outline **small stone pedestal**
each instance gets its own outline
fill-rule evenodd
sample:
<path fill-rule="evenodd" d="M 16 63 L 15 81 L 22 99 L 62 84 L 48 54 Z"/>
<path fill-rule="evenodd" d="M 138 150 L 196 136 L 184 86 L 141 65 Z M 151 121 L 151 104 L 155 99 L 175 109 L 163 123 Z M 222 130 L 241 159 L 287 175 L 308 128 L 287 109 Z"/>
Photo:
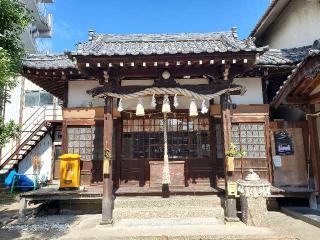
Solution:
<path fill-rule="evenodd" d="M 261 180 L 257 174 L 250 170 L 250 172 L 246 178 L 237 182 L 238 186 L 238 192 L 240 193 L 240 197 L 242 216 L 242 220 L 246 225 L 253 226 L 267 226 L 269 221 L 268 222 L 266 199 L 270 194 L 270 183 L 266 180 Z"/>

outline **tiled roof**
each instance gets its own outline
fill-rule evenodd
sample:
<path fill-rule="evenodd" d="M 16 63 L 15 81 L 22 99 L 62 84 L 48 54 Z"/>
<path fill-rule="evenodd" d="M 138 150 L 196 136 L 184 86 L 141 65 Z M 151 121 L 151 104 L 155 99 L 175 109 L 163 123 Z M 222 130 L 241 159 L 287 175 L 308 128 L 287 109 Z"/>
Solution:
<path fill-rule="evenodd" d="M 256 48 L 252 38 L 241 40 L 237 39 L 236 29 L 234 28 L 228 32 L 204 33 L 190 33 L 168 34 L 132 34 L 124 35 L 98 34 L 93 32 L 89 32 L 89 41 L 82 43 L 78 43 L 76 52 L 72 52 L 73 55 L 103 55 L 112 56 L 117 55 L 121 56 L 130 55 L 149 55 L 154 54 L 158 55 L 167 54 L 176 54 L 203 53 L 226 52 L 253 51 L 263 51 L 263 48 Z"/>
<path fill-rule="evenodd" d="M 24 66 L 29 68 L 44 69 L 58 69 L 75 68 L 76 66 L 75 62 L 74 62 L 66 55 L 61 55 L 41 54 L 30 54 L 24 59 L 23 64 Z"/>
<path fill-rule="evenodd" d="M 304 58 L 309 52 L 312 47 L 311 45 L 309 46 L 305 46 L 297 48 L 280 49 L 271 49 L 262 54 L 259 59 L 257 64 L 260 65 L 286 65 L 286 64 L 290 65 L 295 64 L 303 60 Z"/>
<path fill-rule="evenodd" d="M 271 103 L 271 105 L 275 105 L 278 106 L 281 102 L 278 101 L 285 96 L 281 96 L 284 94 L 285 94 L 285 90 L 291 83 L 296 76 L 298 72 L 302 69 L 310 57 L 311 58 L 320 55 L 320 39 L 314 42 L 313 46 L 311 46 L 301 61 L 297 64 L 296 68 L 292 70 L 292 74 L 287 77 L 287 78 L 280 87 L 273 99 Z M 311 74 L 313 73 L 312 71 Z"/>

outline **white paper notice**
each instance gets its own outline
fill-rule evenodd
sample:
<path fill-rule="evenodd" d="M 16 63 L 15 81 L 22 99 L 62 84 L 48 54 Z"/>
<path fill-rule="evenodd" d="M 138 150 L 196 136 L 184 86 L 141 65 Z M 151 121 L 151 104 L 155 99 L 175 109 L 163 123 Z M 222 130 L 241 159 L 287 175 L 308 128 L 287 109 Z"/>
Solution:
<path fill-rule="evenodd" d="M 282 156 L 276 155 L 271 158 L 273 158 L 273 162 L 275 167 L 281 167 L 282 166 L 281 157 Z"/>

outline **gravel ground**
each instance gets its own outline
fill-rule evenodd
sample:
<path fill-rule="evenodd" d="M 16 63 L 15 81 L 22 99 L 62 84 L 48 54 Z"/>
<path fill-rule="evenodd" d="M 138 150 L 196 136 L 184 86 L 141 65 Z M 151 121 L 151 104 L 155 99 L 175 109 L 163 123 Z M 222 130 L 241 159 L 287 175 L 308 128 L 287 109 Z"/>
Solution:
<path fill-rule="evenodd" d="M 51 216 L 42 217 L 30 218 L 23 223 L 18 223 L 16 220 L 0 228 L 0 239 L 56 239 L 68 233 L 70 229 L 79 223 L 79 216 L 73 215 L 49 215 Z"/>

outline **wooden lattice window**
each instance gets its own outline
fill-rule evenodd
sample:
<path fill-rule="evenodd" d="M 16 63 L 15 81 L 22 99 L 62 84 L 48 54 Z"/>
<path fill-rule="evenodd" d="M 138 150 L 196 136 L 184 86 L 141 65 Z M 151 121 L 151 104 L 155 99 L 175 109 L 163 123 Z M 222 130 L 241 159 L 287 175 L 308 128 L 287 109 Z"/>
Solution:
<path fill-rule="evenodd" d="M 173 159 L 186 158 L 196 158 L 204 156 L 209 156 L 210 152 L 209 135 L 209 124 L 207 118 L 197 118 L 193 119 L 189 118 L 169 118 L 167 123 L 168 149 L 169 158 Z M 163 158 L 163 119 L 142 119 L 138 120 L 123 120 L 123 145 L 122 158 L 138 158 L 159 159 Z"/>
<path fill-rule="evenodd" d="M 241 123 L 237 124 L 232 124 L 232 142 L 237 145 L 237 148 L 247 152 L 247 154 L 244 158 L 266 158 L 265 135 L 265 128 L 263 123 Z"/>
<path fill-rule="evenodd" d="M 68 128 L 68 153 L 73 153 L 80 154 L 82 160 L 86 161 L 95 160 L 103 160 L 103 126 L 73 126 Z"/>

